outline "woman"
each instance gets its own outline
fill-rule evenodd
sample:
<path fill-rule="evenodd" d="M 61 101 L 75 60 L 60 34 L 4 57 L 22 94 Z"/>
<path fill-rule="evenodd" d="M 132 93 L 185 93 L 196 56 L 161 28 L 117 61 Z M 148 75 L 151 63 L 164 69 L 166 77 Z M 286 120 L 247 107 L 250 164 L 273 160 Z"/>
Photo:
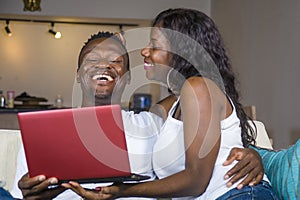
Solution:
<path fill-rule="evenodd" d="M 77 183 L 71 182 L 64 186 L 73 190 L 88 199 L 104 199 L 122 197 L 184 197 L 188 199 L 237 199 L 277 199 L 267 181 L 263 181 L 255 186 L 247 186 L 240 190 L 236 188 L 238 182 L 228 189 L 224 176 L 227 170 L 236 163 L 224 167 L 223 163 L 231 148 L 246 146 L 254 141 L 254 132 L 248 123 L 248 119 L 239 102 L 239 96 L 235 88 L 235 79 L 217 28 L 211 19 L 199 11 L 188 9 L 169 9 L 159 14 L 154 21 L 149 45 L 142 50 L 147 78 L 167 83 L 169 87 L 178 98 L 170 110 L 157 142 L 154 147 L 153 158 L 153 164 L 158 180 L 135 184 L 115 184 L 114 186 L 102 188 L 101 192 L 91 192 L 83 190 Z"/>

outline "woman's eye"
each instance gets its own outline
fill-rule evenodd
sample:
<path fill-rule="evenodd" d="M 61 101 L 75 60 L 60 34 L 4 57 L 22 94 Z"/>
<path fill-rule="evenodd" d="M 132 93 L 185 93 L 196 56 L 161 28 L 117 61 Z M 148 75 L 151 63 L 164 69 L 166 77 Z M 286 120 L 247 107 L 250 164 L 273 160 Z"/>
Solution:
<path fill-rule="evenodd" d="M 151 49 L 156 50 L 156 49 L 160 49 L 159 45 L 155 44 L 155 42 L 150 42 L 148 45 Z"/>
<path fill-rule="evenodd" d="M 154 44 L 153 45 L 152 43 L 151 48 L 155 50 L 160 49 L 160 47 Z"/>

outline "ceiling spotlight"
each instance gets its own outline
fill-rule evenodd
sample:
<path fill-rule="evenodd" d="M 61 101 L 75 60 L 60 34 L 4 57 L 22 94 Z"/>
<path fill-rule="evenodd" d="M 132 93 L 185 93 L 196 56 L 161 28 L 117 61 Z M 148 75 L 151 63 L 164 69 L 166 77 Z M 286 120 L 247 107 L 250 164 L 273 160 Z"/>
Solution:
<path fill-rule="evenodd" d="M 9 28 L 9 20 L 6 20 L 6 22 L 5 31 L 8 36 L 12 36 L 12 33 L 10 29 Z"/>
<path fill-rule="evenodd" d="M 51 26 L 51 30 L 50 28 L 48 32 L 52 34 L 53 34 L 56 39 L 60 39 L 62 35 L 61 34 L 60 32 L 56 31 L 53 30 L 54 26 L 54 24 L 52 21 Z"/>

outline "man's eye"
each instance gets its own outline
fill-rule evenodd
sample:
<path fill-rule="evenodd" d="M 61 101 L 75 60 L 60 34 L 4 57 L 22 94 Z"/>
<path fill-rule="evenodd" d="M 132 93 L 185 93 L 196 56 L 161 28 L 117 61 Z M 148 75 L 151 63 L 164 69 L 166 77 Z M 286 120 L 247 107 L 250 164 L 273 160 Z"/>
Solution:
<path fill-rule="evenodd" d="M 121 63 L 122 61 L 122 59 L 116 59 L 118 58 L 114 59 L 112 59 L 111 58 L 110 63 Z"/>
<path fill-rule="evenodd" d="M 113 60 L 109 62 L 113 63 L 121 63 L 121 61 L 119 60 Z"/>
<path fill-rule="evenodd" d="M 86 59 L 86 62 L 89 63 L 97 63 L 98 61 L 98 59 L 94 59 L 90 58 L 92 59 Z"/>

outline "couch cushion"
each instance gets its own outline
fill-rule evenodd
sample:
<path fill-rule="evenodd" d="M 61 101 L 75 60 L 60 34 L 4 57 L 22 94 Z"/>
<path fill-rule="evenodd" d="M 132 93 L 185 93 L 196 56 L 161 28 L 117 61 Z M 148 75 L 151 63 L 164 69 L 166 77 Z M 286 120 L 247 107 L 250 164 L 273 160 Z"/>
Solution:
<path fill-rule="evenodd" d="M 5 189 L 10 190 L 13 186 L 16 169 L 17 160 L 17 156 L 21 145 L 21 138 L 20 131 L 18 130 L 14 130 L 0 129 L 0 180 L 5 182 L 6 183 L 4 187 Z"/>

